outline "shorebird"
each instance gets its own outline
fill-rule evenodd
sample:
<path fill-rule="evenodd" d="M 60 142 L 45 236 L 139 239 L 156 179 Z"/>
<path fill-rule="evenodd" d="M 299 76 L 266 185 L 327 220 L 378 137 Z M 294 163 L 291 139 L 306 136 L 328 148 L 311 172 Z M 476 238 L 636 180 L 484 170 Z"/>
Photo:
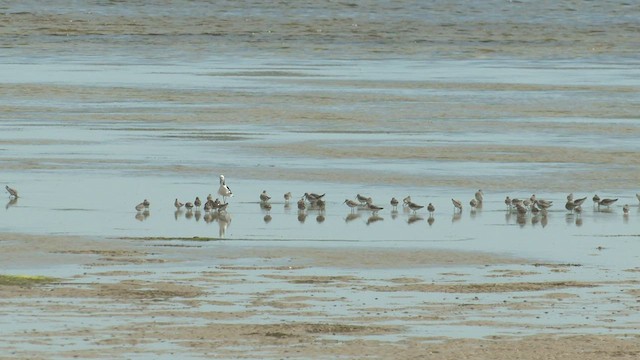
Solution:
<path fill-rule="evenodd" d="M 135 206 L 136 211 L 140 212 L 145 208 L 144 203 L 139 203 L 139 204 Z"/>
<path fill-rule="evenodd" d="M 433 214 L 435 210 L 435 206 L 431 203 L 429 203 L 427 207 L 428 212 L 432 215 Z"/>
<path fill-rule="evenodd" d="M 196 197 L 194 201 L 194 203 L 193 203 L 196 208 L 199 208 L 201 205 L 202 204 L 200 199 L 198 198 L 200 197 Z"/>
<path fill-rule="evenodd" d="M 311 203 L 313 203 L 321 199 L 325 196 L 325 194 L 307 193 L 305 193 L 304 196 L 305 199 Z"/>
<path fill-rule="evenodd" d="M 516 204 L 515 206 L 518 214 L 521 215 L 525 215 L 527 212 L 527 208 L 521 204 Z"/>
<path fill-rule="evenodd" d="M 17 200 L 18 196 L 19 198 L 17 190 L 14 189 L 6 185 L 5 188 L 8 193 L 9 193 L 11 199 L 12 198 L 16 198 Z"/>
<path fill-rule="evenodd" d="M 226 202 L 226 198 L 231 196 L 232 198 L 233 194 L 229 187 L 226 185 L 224 175 L 220 175 L 219 178 L 220 185 L 217 193 L 223 197 L 223 202 Z"/>
<path fill-rule="evenodd" d="M 191 211 L 194 206 L 195 205 L 191 202 L 186 202 L 184 206 L 185 206 L 185 208 L 189 211 Z"/>
<path fill-rule="evenodd" d="M 367 197 L 358 193 L 356 196 L 356 199 L 363 205 L 367 203 L 372 202 L 372 201 L 371 197 Z"/>
<path fill-rule="evenodd" d="M 213 208 L 213 204 L 214 204 L 212 200 L 207 200 L 204 205 L 204 211 L 206 212 L 210 212 Z"/>
<path fill-rule="evenodd" d="M 407 206 L 410 201 L 411 203 L 411 196 L 408 196 L 404 198 L 403 201 L 403 206 Z"/>
<path fill-rule="evenodd" d="M 535 215 L 537 215 L 541 210 L 537 207 L 535 201 L 531 206 L 531 213 Z"/>
<path fill-rule="evenodd" d="M 475 194 L 475 198 L 479 204 L 483 202 L 483 192 L 480 188 Z"/>
<path fill-rule="evenodd" d="M 418 210 L 424 207 L 425 206 L 419 205 L 410 201 L 407 205 L 414 213 L 415 214 L 417 210 Z"/>
<path fill-rule="evenodd" d="M 178 211 L 184 204 L 178 201 L 177 197 L 174 202 L 174 206 L 175 206 Z"/>
<path fill-rule="evenodd" d="M 581 198 L 573 200 L 573 202 L 575 205 L 576 206 L 581 206 L 584 202 L 585 200 L 586 202 L 587 197 L 582 197 L 584 198 Z"/>
<path fill-rule="evenodd" d="M 210 194 L 208 194 L 207 199 L 206 197 L 207 201 L 212 201 L 213 199 L 212 195 Z"/>
<path fill-rule="evenodd" d="M 574 199 L 574 195 L 575 194 L 571 193 L 569 194 L 568 194 L 566 198 L 567 198 L 567 201 L 573 201 Z"/>
<path fill-rule="evenodd" d="M 267 194 L 266 190 L 262 190 L 264 191 L 260 194 L 260 200 L 263 202 L 267 202 L 272 198 Z"/>
<path fill-rule="evenodd" d="M 532 205 L 536 205 L 542 209 L 546 209 L 552 206 L 553 202 L 554 201 L 550 201 L 542 199 L 535 199 L 535 200 Z"/>
<path fill-rule="evenodd" d="M 376 214 L 379 211 L 383 209 L 383 207 L 378 206 L 371 203 L 367 203 L 366 207 L 374 213 L 372 214 Z"/>
<path fill-rule="evenodd" d="M 323 200 L 319 198 L 314 202 L 314 204 L 319 210 L 323 211 L 325 210 L 326 202 Z"/>
<path fill-rule="evenodd" d="M 399 202 L 395 197 L 392 197 L 391 201 L 390 199 L 390 205 L 391 205 L 393 209 L 397 209 L 397 204 L 398 206 Z"/>
<path fill-rule="evenodd" d="M 569 212 L 570 210 L 572 213 L 576 206 L 574 202 L 571 200 L 567 200 L 566 205 L 565 203 L 565 207 Z"/>
<path fill-rule="evenodd" d="M 617 198 L 615 199 L 604 198 L 599 201 L 598 206 L 600 206 L 600 205 L 609 207 L 618 200 Z"/>
<path fill-rule="evenodd" d="M 629 205 L 627 204 L 626 203 L 623 207 L 623 212 L 626 216 L 629 212 Z"/>
<path fill-rule="evenodd" d="M 284 198 L 285 202 L 286 203 L 288 204 L 292 196 L 291 192 L 288 192 L 284 194 Z"/>
<path fill-rule="evenodd" d="M 354 208 L 358 207 L 360 205 L 359 203 L 355 201 L 350 199 L 347 199 L 343 202 L 351 209 L 353 213 Z"/>
<path fill-rule="evenodd" d="M 457 209 L 461 211 L 462 211 L 462 204 L 459 200 L 453 199 L 451 199 L 454 206 L 454 210 Z"/>
<path fill-rule="evenodd" d="M 578 215 L 580 215 L 582 213 L 582 209 L 581 206 L 577 206 L 574 208 L 574 212 Z"/>
<path fill-rule="evenodd" d="M 149 208 L 150 204 L 150 202 L 146 199 L 144 199 L 142 203 L 144 207 L 145 208 Z"/>
<path fill-rule="evenodd" d="M 229 204 L 227 203 L 222 203 L 224 204 L 220 204 L 217 208 L 218 213 L 226 211 L 227 208 Z"/>
<path fill-rule="evenodd" d="M 505 196 L 507 197 L 505 198 L 504 203 L 508 206 L 506 207 L 511 208 L 512 201 L 509 196 Z"/>
<path fill-rule="evenodd" d="M 301 198 L 301 199 L 297 201 L 297 206 L 299 210 L 304 211 L 306 209 L 306 205 L 303 198 Z"/>
<path fill-rule="evenodd" d="M 475 198 L 470 200 L 470 205 L 472 210 L 475 210 L 479 203 L 479 201 Z"/>
<path fill-rule="evenodd" d="M 592 199 L 594 204 L 594 205 L 599 204 L 600 200 L 601 200 L 599 196 L 596 194 L 595 194 Z"/>

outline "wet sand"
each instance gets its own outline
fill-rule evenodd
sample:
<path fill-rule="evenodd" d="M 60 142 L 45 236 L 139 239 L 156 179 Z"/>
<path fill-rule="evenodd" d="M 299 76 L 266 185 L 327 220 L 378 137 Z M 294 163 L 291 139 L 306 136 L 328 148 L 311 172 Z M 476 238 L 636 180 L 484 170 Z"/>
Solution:
<path fill-rule="evenodd" d="M 212 358 L 278 359 L 282 358 L 577 359 L 628 359 L 640 357 L 638 302 L 640 210 L 637 199 L 640 122 L 637 6 L 616 0 L 570 3 L 486 1 L 383 2 L 365 3 L 299 1 L 199 2 L 176 0 L 159 3 L 108 1 L 76 3 L 24 1 L 2 4 L 0 35 L 0 166 L 4 183 L 20 190 L 20 200 L 6 200 L 0 215 L 0 275 L 26 275 L 0 285 L 0 359 L 134 358 L 139 359 Z M 225 215 L 175 211 L 173 199 L 188 201 L 216 192 L 218 175 L 225 174 L 235 194 Z M 517 216 L 503 206 L 504 196 L 527 198 L 533 194 L 556 202 L 547 215 Z M 277 200 L 289 190 L 296 198 L 309 191 L 327 192 L 326 210 L 301 213 Z M 563 205 L 568 192 L 621 199 L 608 210 L 586 205 L 581 215 L 566 212 Z M 434 202 L 435 215 L 389 210 L 388 199 L 410 195 L 421 205 Z M 377 214 L 347 209 L 342 202 L 358 193 L 369 195 L 386 208 Z M 452 213 L 451 198 L 460 198 L 465 206 L 478 188 L 485 190 L 483 209 Z M 269 213 L 258 205 L 258 194 L 265 189 L 275 196 Z M 145 198 L 152 200 L 149 211 L 134 212 L 134 206 Z M 632 205 L 629 215 L 621 214 L 624 203 Z"/>
<path fill-rule="evenodd" d="M 57 276 L 53 283 L 28 286 L 0 285 L 2 301 L 2 358 L 86 358 L 103 357 L 168 358 L 178 356 L 185 358 L 333 358 L 338 357 L 458 359 L 462 358 L 533 359 L 560 357 L 564 359 L 604 359 L 635 358 L 640 352 L 637 330 L 638 282 L 632 278 L 572 280 L 580 264 L 546 264 L 476 252 L 371 249 L 357 250 L 305 247 L 242 247 L 193 241 L 98 239 L 1 234 L 3 269 L 13 268 L 13 272 Z M 539 281 L 537 275 L 560 274 L 565 280 Z M 59 273 L 46 272 L 55 267 Z M 629 275 L 639 270 L 630 268 Z"/>

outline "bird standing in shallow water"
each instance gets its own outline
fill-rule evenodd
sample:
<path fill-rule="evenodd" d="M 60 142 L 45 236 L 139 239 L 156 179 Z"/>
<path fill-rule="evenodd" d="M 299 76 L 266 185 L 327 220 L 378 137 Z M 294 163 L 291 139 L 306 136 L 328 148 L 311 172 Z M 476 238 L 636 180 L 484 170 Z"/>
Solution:
<path fill-rule="evenodd" d="M 435 206 L 431 203 L 429 203 L 427 207 L 428 212 L 431 214 L 433 214 L 435 210 Z"/>
<path fill-rule="evenodd" d="M 266 190 L 262 190 L 264 191 L 260 194 L 260 198 L 261 202 L 267 202 L 272 198 L 267 194 Z"/>
<path fill-rule="evenodd" d="M 344 202 L 351 210 L 353 212 L 355 208 L 359 206 L 360 205 L 359 202 L 353 201 L 355 200 L 347 199 Z"/>
<path fill-rule="evenodd" d="M 407 205 L 411 211 L 412 210 L 414 213 L 415 215 L 416 211 L 424 207 L 425 206 L 419 205 L 410 201 Z"/>
<path fill-rule="evenodd" d="M 19 198 L 17 190 L 14 189 L 8 186 L 5 186 L 6 191 L 9 193 L 11 199 L 12 198 L 16 198 L 17 200 L 18 196 Z"/>
<path fill-rule="evenodd" d="M 475 198 L 477 201 L 477 205 L 475 206 L 481 205 L 483 201 L 483 192 L 480 188 L 475 194 Z"/>
<path fill-rule="evenodd" d="M 184 204 L 178 201 L 177 197 L 174 202 L 174 206 L 175 206 L 178 211 Z"/>
<path fill-rule="evenodd" d="M 229 187 L 226 185 L 224 175 L 220 175 L 219 177 L 220 185 L 217 193 L 223 197 L 223 202 L 226 202 L 226 198 L 231 196 L 232 198 L 233 194 Z"/>
<path fill-rule="evenodd" d="M 303 197 L 297 202 L 297 206 L 300 211 L 304 211 L 306 209 L 306 205 Z"/>
<path fill-rule="evenodd" d="M 393 198 L 390 201 L 390 205 L 394 208 L 392 209 L 397 209 L 397 204 L 398 206 L 399 202 L 395 197 L 391 197 Z"/>
<path fill-rule="evenodd" d="M 457 209 L 461 211 L 462 211 L 462 204 L 459 200 L 453 199 L 451 199 L 454 206 L 454 210 Z"/>
<path fill-rule="evenodd" d="M 604 206 L 609 207 L 619 199 L 615 198 L 617 199 L 613 199 L 603 198 L 605 199 L 601 199 L 598 204 L 598 208 L 600 205 Z"/>
<path fill-rule="evenodd" d="M 473 199 L 471 199 L 470 204 L 472 210 L 475 210 L 479 203 L 477 199 L 475 198 Z"/>

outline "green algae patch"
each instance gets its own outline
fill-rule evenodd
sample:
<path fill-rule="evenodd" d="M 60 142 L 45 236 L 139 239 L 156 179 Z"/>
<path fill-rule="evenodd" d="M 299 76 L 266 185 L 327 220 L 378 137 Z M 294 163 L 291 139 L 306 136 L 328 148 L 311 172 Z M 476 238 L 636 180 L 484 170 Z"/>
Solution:
<path fill-rule="evenodd" d="M 0 274 L 0 286 L 27 286 L 50 283 L 58 281 L 58 279 L 50 277 L 43 276 L 21 275 L 4 275 Z"/>

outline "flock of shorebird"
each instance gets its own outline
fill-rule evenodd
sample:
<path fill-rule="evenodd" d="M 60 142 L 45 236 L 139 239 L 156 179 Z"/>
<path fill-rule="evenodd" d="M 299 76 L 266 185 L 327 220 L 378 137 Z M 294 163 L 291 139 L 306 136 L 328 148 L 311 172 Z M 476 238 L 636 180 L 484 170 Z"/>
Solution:
<path fill-rule="evenodd" d="M 224 175 L 220 175 L 218 193 L 223 198 L 221 202 L 218 197 L 214 200 L 212 194 L 208 195 L 204 204 L 198 196 L 193 202 L 182 203 L 176 197 L 174 204 L 176 211 L 180 211 L 183 207 L 190 213 L 194 208 L 198 211 L 202 205 L 206 214 L 213 211 L 224 212 L 228 206 L 226 199 L 232 197 L 233 193 L 225 181 Z M 510 211 L 514 211 L 519 215 L 531 214 L 536 215 L 540 214 L 544 216 L 553 205 L 553 201 L 539 198 L 535 194 L 525 199 L 513 198 L 506 196 L 504 202 Z M 305 193 L 297 202 L 298 211 L 313 210 L 324 211 L 326 206 L 324 198 L 325 194 Z M 368 210 L 375 214 L 384 208 L 375 204 L 370 196 L 357 194 L 354 199 L 345 199 L 344 203 L 353 211 L 358 210 Z M 582 213 L 582 206 L 588 197 L 575 198 L 573 192 L 566 196 L 565 209 L 578 215 Z M 471 211 L 482 208 L 484 197 L 483 190 L 477 190 L 469 203 Z M 594 206 L 608 208 L 618 200 L 617 198 L 600 198 L 597 194 L 592 197 Z M 414 203 L 409 195 L 402 200 L 402 206 L 415 213 L 426 206 Z M 259 196 L 261 208 L 269 212 L 272 207 L 270 203 L 271 197 L 265 189 Z M 149 200 L 145 199 L 134 207 L 137 212 L 148 211 L 150 204 Z M 19 196 L 17 190 L 8 186 L 4 186 L 11 199 L 15 200 Z M 462 200 L 451 199 L 455 211 L 461 212 L 463 208 Z M 393 210 L 397 210 L 400 201 L 394 197 L 389 202 Z M 292 197 L 291 192 L 286 192 L 283 197 L 287 207 Z M 426 208 L 431 217 L 435 211 L 435 206 L 430 202 Z M 625 204 L 622 209 L 625 216 L 629 211 L 629 205 Z M 640 202 L 640 192 L 636 196 Z"/>

